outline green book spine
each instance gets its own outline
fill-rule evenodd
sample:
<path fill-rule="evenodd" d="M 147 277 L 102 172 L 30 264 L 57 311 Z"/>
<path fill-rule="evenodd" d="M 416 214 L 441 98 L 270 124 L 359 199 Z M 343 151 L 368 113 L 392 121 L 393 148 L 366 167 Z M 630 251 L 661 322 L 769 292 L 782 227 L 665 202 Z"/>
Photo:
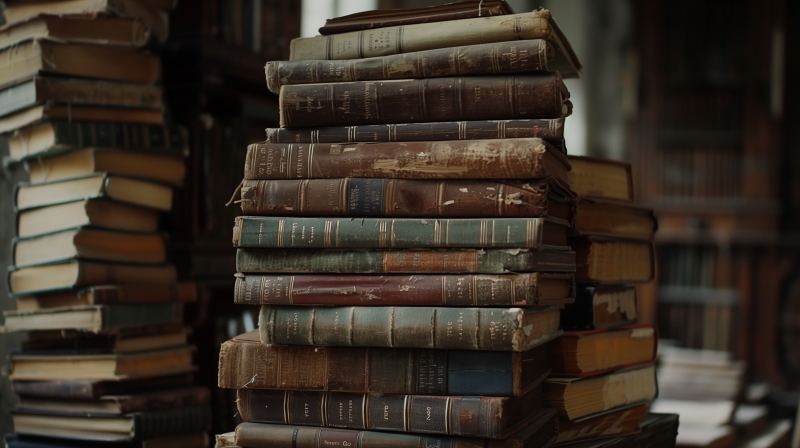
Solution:
<path fill-rule="evenodd" d="M 303 218 L 262 217 L 245 216 L 236 218 L 233 242 L 236 247 L 289 248 L 368 248 L 481 247 L 541 249 L 544 244 L 565 245 L 566 223 L 558 224 L 552 220 L 540 218 L 462 219 L 449 219 Z"/>
<path fill-rule="evenodd" d="M 182 306 L 178 303 L 165 303 L 161 304 L 141 305 L 117 305 L 103 306 L 103 317 L 104 319 L 103 328 L 110 329 L 137 326 L 156 325 L 180 321 L 182 313 Z"/>

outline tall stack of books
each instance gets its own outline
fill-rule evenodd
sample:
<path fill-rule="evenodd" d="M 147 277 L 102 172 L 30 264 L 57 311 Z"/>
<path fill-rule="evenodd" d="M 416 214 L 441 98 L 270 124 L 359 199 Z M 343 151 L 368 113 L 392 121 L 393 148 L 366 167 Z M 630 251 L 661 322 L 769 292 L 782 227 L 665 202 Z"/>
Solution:
<path fill-rule="evenodd" d="M 156 84 L 160 77 L 160 57 L 143 49 L 152 39 L 166 39 L 166 10 L 174 1 L 9 1 L 4 12 L 6 24 L 0 31 L 0 133 L 8 162 L 26 166 L 31 182 L 18 185 L 14 195 L 17 231 L 7 283 L 18 309 L 5 313 L 5 331 L 27 331 L 30 335 L 19 351 L 9 354 L 9 377 L 20 400 L 12 415 L 16 433 L 6 436 L 8 446 L 109 446 L 163 446 L 206 447 L 210 414 L 208 389 L 192 387 L 193 347 L 187 344 L 187 331 L 182 324 L 182 305 L 197 298 L 194 284 L 177 283 L 175 267 L 167 261 L 167 240 L 159 228 L 160 213 L 171 209 L 173 188 L 180 186 L 184 177 L 184 139 L 179 130 L 166 124 L 161 88 Z"/>
<path fill-rule="evenodd" d="M 465 1 L 443 7 L 400 11 L 372 11 L 334 20 L 336 27 L 322 27 L 322 36 L 293 40 L 291 60 L 267 63 L 267 85 L 279 95 L 281 128 L 267 130 L 268 141 L 249 146 L 240 202 L 245 216 L 236 219 L 233 241 L 238 250 L 235 303 L 260 305 L 259 329 L 225 342 L 220 351 L 219 386 L 239 391 L 237 403 L 243 421 L 234 432 L 217 436 L 218 447 L 424 446 L 547 447 L 559 440 L 559 410 L 546 404 L 545 377 L 565 370 L 560 346 L 562 307 L 575 301 L 576 274 L 591 282 L 602 259 L 586 262 L 567 246 L 574 206 L 563 134 L 564 119 L 572 110 L 562 77 L 578 76 L 581 65 L 547 10 L 514 15 L 504 2 Z M 639 253 L 612 245 L 601 257 L 628 264 L 612 283 L 634 283 L 641 273 Z M 636 440 L 674 442 L 676 418 L 654 416 Z M 629 340 L 645 339 L 655 351 L 652 327 L 625 328 Z M 590 394 L 581 409 L 618 408 L 618 397 L 609 408 L 598 394 Z M 600 343 L 590 356 L 605 358 Z M 351 31 L 324 34 L 345 25 Z M 638 369 L 631 380 L 646 378 Z M 601 371 L 596 361 L 588 371 Z"/>

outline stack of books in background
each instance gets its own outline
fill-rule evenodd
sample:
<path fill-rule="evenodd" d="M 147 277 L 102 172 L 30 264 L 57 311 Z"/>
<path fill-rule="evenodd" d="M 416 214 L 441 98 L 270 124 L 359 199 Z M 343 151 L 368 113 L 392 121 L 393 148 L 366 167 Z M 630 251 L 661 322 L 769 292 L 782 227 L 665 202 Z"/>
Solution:
<path fill-rule="evenodd" d="M 17 310 L 5 313 L 5 331 L 30 331 L 20 351 L 9 354 L 9 377 L 21 400 L 12 413 L 16 433 L 6 436 L 8 447 L 45 446 L 102 446 L 111 441 L 127 446 L 206 447 L 210 413 L 207 389 L 192 387 L 193 355 L 182 320 L 182 305 L 197 299 L 194 284 L 177 283 L 175 267 L 167 261 L 167 240 L 159 230 L 160 213 L 171 209 L 173 189 L 183 182 L 185 146 L 180 130 L 167 125 L 161 88 L 156 84 L 161 76 L 159 56 L 143 49 L 150 42 L 167 38 L 167 9 L 175 1 L 10 1 L 5 2 L 5 26 L 0 31 L 0 132 L 8 163 L 25 163 L 31 182 L 18 185 L 14 195 L 17 231 L 8 278 L 9 291 L 16 300 Z"/>
<path fill-rule="evenodd" d="M 504 2 L 466 1 L 436 9 L 361 13 L 333 21 L 352 31 L 293 40 L 291 61 L 270 62 L 265 69 L 269 88 L 280 95 L 281 129 L 267 129 L 268 142 L 249 146 L 240 202 L 245 216 L 236 219 L 233 240 L 238 250 L 235 303 L 261 305 L 258 329 L 225 342 L 220 351 L 219 386 L 238 390 L 237 405 L 243 421 L 234 432 L 217 436 L 217 447 L 428 446 L 540 447 L 587 438 L 608 446 L 674 446 L 677 417 L 650 415 L 645 421 L 646 403 L 655 398 L 655 332 L 651 326 L 635 326 L 635 298 L 627 285 L 651 279 L 653 215 L 622 200 L 597 201 L 608 185 L 616 189 L 621 165 L 625 192 L 630 193 L 630 167 L 604 161 L 576 159 L 579 182 L 572 179 L 563 139 L 564 118 L 571 113 L 569 94 L 560 77 L 578 76 L 580 64 L 547 10 L 514 15 Z M 577 306 L 608 310 L 589 317 L 588 331 L 562 333 L 562 316 L 579 316 L 564 309 L 575 301 L 576 277 L 586 283 Z M 466 18 L 450 9 L 467 6 Z M 607 436 L 636 433 L 613 441 Z M 589 223 L 570 229 L 570 221 Z M 563 438 L 558 425 L 569 428 Z"/>

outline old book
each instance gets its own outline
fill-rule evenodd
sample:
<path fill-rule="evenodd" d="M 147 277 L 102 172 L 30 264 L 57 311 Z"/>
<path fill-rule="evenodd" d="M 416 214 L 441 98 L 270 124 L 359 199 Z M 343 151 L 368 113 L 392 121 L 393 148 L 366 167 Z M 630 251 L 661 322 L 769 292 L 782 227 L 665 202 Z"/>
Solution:
<path fill-rule="evenodd" d="M 93 44 L 140 48 L 147 43 L 151 35 L 150 30 L 142 20 L 113 17 L 91 17 L 81 16 L 65 18 L 45 15 L 14 25 L 7 25 L 0 28 L 0 48 L 4 48 L 20 42 L 32 39 L 49 39 L 71 43 Z"/>
<path fill-rule="evenodd" d="M 17 215 L 17 236 L 22 237 L 36 236 L 83 226 L 94 226 L 112 229 L 143 232 L 154 232 L 158 229 L 158 210 L 139 207 L 102 199 L 83 199 L 77 201 L 20 211 Z"/>
<path fill-rule="evenodd" d="M 147 351 L 184 346 L 188 343 L 189 330 L 183 326 L 179 317 L 171 323 L 141 326 L 105 329 L 95 333 L 85 331 L 81 329 L 71 330 L 57 328 L 53 330 L 33 331 L 28 333 L 28 339 L 21 343 L 21 350 L 28 354 L 54 354 L 58 355 L 77 354 L 129 353 Z M 136 320 L 136 313 L 132 314 L 130 320 Z M 147 305 L 143 308 L 153 309 L 153 306 Z M 148 321 L 154 318 L 147 316 Z M 128 315 L 123 318 L 129 320 Z"/>
<path fill-rule="evenodd" d="M 54 154 L 83 148 L 130 149 L 181 154 L 185 149 L 184 139 L 179 129 L 171 126 L 147 125 L 132 123 L 118 123 L 53 121 L 26 128 L 0 138 L 0 149 L 4 149 L 14 161 Z"/>
<path fill-rule="evenodd" d="M 97 148 L 87 148 L 49 157 L 26 161 L 29 174 L 29 178 L 32 183 L 51 182 L 102 173 L 131 177 L 139 179 L 150 180 L 177 186 L 182 184 L 186 173 L 185 160 L 179 155 L 101 149 Z"/>
<path fill-rule="evenodd" d="M 288 85 L 281 86 L 279 100 L 281 127 L 327 126 L 397 123 L 535 118 L 560 118 L 570 115 L 569 93 L 559 74 L 553 73 L 429 78 Z"/>
<path fill-rule="evenodd" d="M 158 81 L 161 69 L 159 56 L 136 50 L 99 45 L 65 44 L 47 40 L 36 39 L 20 43 L 0 51 L 0 87 L 7 87 L 19 81 L 38 74 L 48 74 L 97 78 L 109 80 L 142 83 L 154 83 Z"/>
<path fill-rule="evenodd" d="M 146 412 L 207 405 L 210 400 L 210 394 L 208 389 L 204 387 L 192 387 L 179 389 L 163 390 L 127 395 L 107 395 L 94 400 L 75 400 L 53 399 L 34 397 L 21 397 L 16 408 L 23 411 L 81 414 L 89 415 L 100 414 L 128 414 L 136 412 Z"/>
<path fill-rule="evenodd" d="M 344 250 L 332 249 L 257 249 L 239 248 L 237 252 L 236 263 L 238 273 L 290 273 L 339 274 L 462 273 L 490 274 L 539 273 L 531 277 L 537 280 L 542 301 L 542 282 L 550 283 L 552 279 L 563 278 L 546 273 L 575 273 L 575 253 L 568 250 L 556 250 L 496 249 L 481 250 L 469 249 Z M 247 282 L 246 275 L 236 282 Z"/>
<path fill-rule="evenodd" d="M 637 432 L 632 434 L 608 438 L 593 439 L 584 441 L 576 441 L 558 445 L 565 448 L 675 448 L 676 436 L 678 432 L 678 416 L 673 414 L 664 414 L 648 413 L 641 421 Z"/>
<path fill-rule="evenodd" d="M 469 0 L 463 0 L 456 2 L 417 8 L 383 9 L 361 12 L 326 20 L 325 25 L 318 30 L 321 35 L 335 34 L 344 32 L 410 24 L 439 22 L 469 18 L 514 14 L 512 8 L 503 0 L 489 0 L 485 1 Z"/>
<path fill-rule="evenodd" d="M 166 12 L 157 10 L 159 5 L 151 0 L 40 0 L 33 1 L 24 0 L 8 0 L 4 11 L 5 23 L 15 25 L 44 15 L 63 16 L 89 16 L 93 18 L 98 15 L 107 16 L 107 15 L 133 18 L 141 20 L 148 29 L 161 41 L 165 41 L 168 37 L 169 21 Z"/>
<path fill-rule="evenodd" d="M 574 421 L 559 419 L 559 435 L 556 443 L 560 444 L 585 439 L 598 438 L 637 432 L 641 421 L 648 414 L 648 404 L 640 404 L 631 407 L 623 408 L 605 413 L 578 419 Z"/>
<path fill-rule="evenodd" d="M 453 435 L 497 439 L 506 439 L 526 426 L 541 408 L 541 386 L 537 386 L 523 396 L 514 398 L 495 397 L 356 394 L 332 392 L 314 392 L 244 389 L 237 390 L 237 407 L 242 418 L 245 422 L 328 427 L 332 428 Z"/>
<path fill-rule="evenodd" d="M 453 47 L 377 57 L 365 59 L 352 59 L 333 61 L 324 60 L 272 61 L 267 63 L 265 70 L 268 88 L 274 93 L 279 94 L 283 85 L 381 80 L 426 78 L 458 76 L 504 74 L 548 71 L 548 62 L 553 59 L 555 50 L 547 40 L 532 39 L 515 41 Z"/>
<path fill-rule="evenodd" d="M 747 364 L 740 360 L 733 359 L 732 353 L 727 351 L 691 349 L 666 346 L 659 350 L 660 367 L 659 365 L 660 397 L 683 400 L 726 401 L 737 402 L 743 394 Z"/>
<path fill-rule="evenodd" d="M 631 166 L 629 163 L 609 159 L 581 156 L 569 156 L 568 158 L 572 167 L 568 182 L 574 192 L 583 197 L 602 199 L 611 199 L 630 202 L 634 200 L 634 195 Z"/>
<path fill-rule="evenodd" d="M 342 276 L 314 274 L 306 275 L 237 275 L 234 303 L 263 305 L 370 306 L 450 306 L 454 307 L 477 306 L 551 306 L 573 303 L 575 290 L 574 277 L 570 274 L 555 274 L 530 273 L 526 274 L 491 275 L 391 275 L 346 275 Z"/>
<path fill-rule="evenodd" d="M 506 16 L 484 17 L 448 21 L 440 23 L 401 25 L 371 30 L 357 31 L 325 36 L 292 39 L 291 44 L 290 60 L 334 60 L 364 58 L 450 47 L 496 42 L 537 39 L 546 39 L 553 43 L 557 53 L 549 69 L 561 72 L 566 77 L 578 77 L 581 70 L 581 64 L 567 40 L 547 10 L 539 9 L 531 12 Z"/>
<path fill-rule="evenodd" d="M 89 79 L 36 76 L 36 77 L 0 91 L 0 116 L 27 109 L 33 106 L 46 103 L 53 104 L 67 104 L 73 107 L 80 106 L 90 106 L 121 107 L 161 111 L 164 107 L 162 87 L 154 85 L 103 81 Z M 75 114 L 78 109 L 71 109 L 71 119 L 79 120 Z M 79 22 L 93 22 L 90 20 L 74 19 L 63 19 L 68 22 L 75 20 Z M 108 122 L 105 116 L 100 119 Z M 0 42 L 2 39 L 2 32 L 0 32 Z"/>
<path fill-rule="evenodd" d="M 554 177 L 560 180 L 566 180 L 570 166 L 563 154 L 544 140 L 534 139 L 507 139 L 429 142 L 366 143 L 340 144 L 282 144 L 262 143 L 249 145 L 245 163 L 245 180 L 337 178 L 357 177 L 368 178 L 449 179 L 527 179 Z"/>
<path fill-rule="evenodd" d="M 570 219 L 572 193 L 552 178 L 522 182 L 505 182 L 465 180 L 385 179 L 353 178 L 321 179 L 244 181 L 241 191 L 241 205 L 244 215 L 313 216 L 333 216 L 337 215 L 356 216 L 446 217 L 551 217 L 564 220 Z"/>
<path fill-rule="evenodd" d="M 25 434 L 10 433 L 4 437 L 9 448 L 108 448 L 110 443 L 103 441 L 81 440 L 79 439 L 29 435 Z M 115 448 L 209 448 L 209 436 L 206 431 L 187 433 L 147 439 L 147 440 L 128 442 L 114 442 L 111 446 Z"/>
<path fill-rule="evenodd" d="M 576 253 L 577 270 L 575 279 L 582 281 L 601 283 L 646 283 L 653 279 L 655 267 L 654 251 L 652 242 L 648 241 L 627 240 L 602 237 L 582 237 L 578 238 L 570 238 L 570 245 Z"/>
<path fill-rule="evenodd" d="M 119 328 L 170 323 L 180 321 L 182 317 L 182 306 L 177 303 L 168 303 L 164 304 L 140 305 L 99 305 L 79 307 L 60 308 L 51 310 L 19 311 L 10 310 L 2 312 L 5 319 L 3 328 L 6 332 L 46 330 L 78 330 L 96 333 L 101 331 Z"/>
<path fill-rule="evenodd" d="M 723 426 L 714 428 L 696 427 L 688 425 L 681 425 L 676 440 L 676 446 L 683 448 L 733 448 L 736 444 L 737 440 L 735 428 L 729 426 Z"/>
<path fill-rule="evenodd" d="M 144 265 L 74 260 L 64 262 L 26 267 L 10 270 L 8 274 L 8 281 L 9 291 L 14 295 L 25 295 L 52 291 L 73 289 L 102 284 L 151 283 L 174 283 L 176 279 L 176 271 L 174 266 L 170 264 L 158 265 Z"/>
<path fill-rule="evenodd" d="M 164 124 L 164 112 L 159 110 L 136 108 L 126 108 L 102 106 L 46 103 L 41 105 L 37 105 L 0 117 L 0 133 L 12 131 L 48 120 L 70 120 L 104 122 L 123 122 L 159 125 Z"/>
<path fill-rule="evenodd" d="M 657 385 L 654 365 L 650 365 L 633 369 L 622 370 L 586 378 L 572 378 L 553 376 L 546 379 L 543 386 L 543 406 L 556 408 L 561 418 L 573 421 L 577 419 L 624 406 L 651 401 L 657 396 Z"/>
<path fill-rule="evenodd" d="M 526 352 L 483 352 L 477 357 L 474 351 L 343 347 L 267 346 L 262 343 L 256 329 L 223 343 L 220 352 L 218 385 L 223 388 L 236 389 L 268 389 L 390 394 L 520 396 L 535 387 L 539 377 L 549 370 L 549 345 L 543 344 Z"/>
<path fill-rule="evenodd" d="M 13 381 L 23 380 L 34 381 L 104 380 L 116 380 L 149 377 L 161 375 L 171 375 L 193 371 L 192 360 L 193 346 L 146 352 L 125 354 L 76 355 L 60 355 L 10 354 L 9 359 L 11 364 L 9 378 Z"/>
<path fill-rule="evenodd" d="M 16 210 L 22 210 L 71 202 L 82 199 L 95 199 L 99 198 L 108 199 L 132 205 L 147 207 L 163 211 L 169 211 L 172 206 L 172 199 L 173 191 L 170 186 L 127 177 L 112 175 L 105 173 L 97 173 L 75 178 L 31 184 L 18 184 L 15 193 L 15 206 Z"/>
<path fill-rule="evenodd" d="M 560 307 L 532 308 L 480 308 L 363 306 L 341 307 L 313 307 L 273 306 L 263 305 L 259 314 L 259 332 L 261 341 L 266 345 L 289 345 L 441 349 L 507 351 L 522 352 L 543 344 L 559 336 Z"/>
<path fill-rule="evenodd" d="M 551 364 L 554 374 L 562 376 L 585 376 L 633 365 L 654 362 L 656 355 L 657 339 L 655 329 L 652 325 L 641 324 L 619 328 L 582 331 L 569 331 L 565 333 L 551 344 Z"/>
<path fill-rule="evenodd" d="M 78 291 L 73 291 L 20 297 L 16 298 L 16 307 L 18 311 L 26 311 L 70 306 L 93 305 L 139 305 L 176 302 L 183 303 L 197 302 L 197 285 L 191 281 L 167 284 L 111 285 L 92 286 Z"/>
<path fill-rule="evenodd" d="M 333 143 L 427 141 L 470 140 L 516 138 L 541 138 L 553 144 L 563 139 L 564 118 L 546 119 L 497 120 L 417 123 L 324 127 L 284 128 L 266 128 L 266 143 Z"/>
<path fill-rule="evenodd" d="M 416 219 L 408 218 L 390 219 L 368 218 L 357 219 L 347 218 L 300 218 L 254 217 L 236 217 L 233 241 L 235 247 L 281 248 L 373 248 L 480 247 L 541 249 L 550 246 L 564 246 L 566 242 L 566 221 L 538 218 L 456 219 Z"/>
<path fill-rule="evenodd" d="M 633 238 L 648 240 L 652 239 L 657 227 L 657 222 L 654 216 L 652 208 L 638 206 L 610 201 L 600 201 L 581 198 L 575 202 L 572 235 L 597 235 L 601 236 Z"/>
<path fill-rule="evenodd" d="M 12 242 L 12 261 L 15 266 L 20 267 L 61 261 L 76 258 L 120 262 L 151 264 L 158 264 L 166 262 L 166 242 L 164 236 L 158 233 L 143 233 L 123 232 L 87 227 L 74 229 L 30 238 L 15 238 Z"/>
<path fill-rule="evenodd" d="M 683 422 L 686 422 L 688 426 L 711 429 L 726 425 L 730 425 L 733 421 L 733 417 L 738 403 L 734 400 L 711 400 L 659 398 L 652 403 L 652 411 L 662 413 L 678 414 Z"/>
<path fill-rule="evenodd" d="M 46 399 L 94 400 L 104 396 L 113 395 L 127 395 L 152 392 L 170 389 L 190 387 L 192 383 L 192 374 L 188 373 L 173 374 L 150 376 L 144 376 L 137 378 L 126 378 L 111 380 L 66 380 L 62 379 L 29 381 L 23 380 L 12 380 L 11 385 L 14 392 L 18 395 L 26 397 L 38 397 Z"/>
<path fill-rule="evenodd" d="M 44 435 L 52 437 L 66 437 L 84 440 L 93 440 L 110 442 L 121 441 L 131 441 L 208 430 L 211 423 L 211 409 L 206 405 L 151 411 L 139 412 L 123 415 L 96 413 L 89 415 L 74 415 L 49 411 L 45 412 L 12 408 L 11 412 L 15 431 L 22 434 Z"/>
<path fill-rule="evenodd" d="M 441 436 L 428 436 L 420 434 L 401 434 L 371 431 L 367 431 L 253 423 L 243 423 L 236 427 L 235 441 L 238 445 L 256 448 L 270 448 L 278 446 L 290 446 L 300 448 L 319 448 L 331 446 L 350 446 L 362 448 L 381 448 L 390 446 L 396 448 L 410 448 L 438 446 L 454 448 L 545 448 L 550 446 L 556 438 L 558 431 L 554 410 L 545 409 L 537 413 L 530 425 L 507 440 L 499 440 Z"/>
<path fill-rule="evenodd" d="M 562 312 L 561 320 L 562 328 L 566 330 L 591 330 L 635 323 L 637 319 L 637 309 L 636 288 L 623 286 L 593 286 L 579 285 L 577 289 L 574 303 L 565 306 Z"/>

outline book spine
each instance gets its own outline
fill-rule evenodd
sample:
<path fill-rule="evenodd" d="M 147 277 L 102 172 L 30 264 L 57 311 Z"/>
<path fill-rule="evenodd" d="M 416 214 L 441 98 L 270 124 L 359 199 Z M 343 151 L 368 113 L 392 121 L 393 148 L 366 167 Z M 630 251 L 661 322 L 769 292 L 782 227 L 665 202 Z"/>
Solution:
<path fill-rule="evenodd" d="M 245 422 L 329 427 L 333 428 L 440 434 L 493 438 L 499 438 L 505 435 L 504 420 L 508 420 L 505 404 L 509 399 L 494 397 L 459 397 L 336 393 L 242 389 L 237 391 L 237 407 Z M 541 396 L 531 396 L 530 401 L 541 403 Z M 536 405 L 529 409 L 538 410 Z"/>
<path fill-rule="evenodd" d="M 346 178 L 342 179 L 321 179 L 244 181 L 241 191 L 241 205 L 244 215 L 303 216 L 390 216 L 413 217 L 544 217 L 548 215 L 548 198 L 549 186 L 547 182 L 532 182 L 522 187 L 492 181 L 452 180 L 376 179 L 363 178 Z"/>
<path fill-rule="evenodd" d="M 184 282 L 175 284 L 155 285 L 129 285 L 110 287 L 91 287 L 79 292 L 80 297 L 89 297 L 91 304 L 100 305 L 134 305 L 180 302 L 195 302 L 197 298 L 197 289 L 195 283 Z"/>
<path fill-rule="evenodd" d="M 554 57 L 554 47 L 545 40 L 533 39 L 454 47 L 430 50 L 365 59 L 354 59 L 333 61 L 321 60 L 295 61 L 273 61 L 267 63 L 265 70 L 268 88 L 274 93 L 278 94 L 282 85 L 398 79 L 410 79 L 455 76 L 499 74 L 548 71 L 548 61 Z"/>
<path fill-rule="evenodd" d="M 210 398 L 210 394 L 208 389 L 204 387 L 193 387 L 174 390 L 167 390 L 142 394 L 135 394 L 119 397 L 116 400 L 120 407 L 120 413 L 124 414 L 139 411 L 159 411 L 208 405 Z"/>
<path fill-rule="evenodd" d="M 245 179 L 252 180 L 303 179 L 324 178 L 396 178 L 429 179 L 530 179 L 561 175 L 545 163 L 545 157 L 556 150 L 548 151 L 546 143 L 539 139 L 496 139 L 486 140 L 381 143 L 327 144 L 282 144 L 262 143 L 249 145 L 245 161 Z"/>
<path fill-rule="evenodd" d="M 344 276 L 328 275 L 253 275 L 236 278 L 235 303 L 253 305 L 286 305 L 393 306 L 452 306 L 456 307 L 475 306 L 532 306 L 537 304 L 538 274 L 511 274 L 507 275 L 416 275 L 406 276 L 348 275 Z"/>
<path fill-rule="evenodd" d="M 266 128 L 267 143 L 328 143 L 432 141 L 520 138 L 540 138 L 552 141 L 563 140 L 564 118 L 538 119 L 417 123 L 328 127 L 284 128 Z"/>
<path fill-rule="evenodd" d="M 77 147 L 98 147 L 124 149 L 139 149 L 181 152 L 185 151 L 185 144 L 181 132 L 176 128 L 166 126 L 125 123 L 81 122 L 55 121 L 50 123 L 54 130 L 56 146 Z"/>
<path fill-rule="evenodd" d="M 137 413 L 132 414 L 134 421 L 132 436 L 135 440 L 154 438 L 170 435 L 204 431 L 210 429 L 211 419 L 211 411 L 208 405 L 160 411 Z"/>
<path fill-rule="evenodd" d="M 148 325 L 155 325 L 178 322 L 182 319 L 182 306 L 178 303 L 164 303 L 160 304 L 140 305 L 117 305 L 103 306 L 103 329 L 111 329 Z"/>
<path fill-rule="evenodd" d="M 332 126 L 371 124 L 534 118 L 561 118 L 569 113 L 564 101 L 568 96 L 560 76 L 557 72 L 539 74 L 432 78 L 380 81 L 360 81 L 354 82 L 287 85 L 281 87 L 279 101 L 281 127 Z"/>
<path fill-rule="evenodd" d="M 469 248 L 482 247 L 523 248 L 538 249 L 542 244 L 545 222 L 543 218 L 455 219 L 387 219 L 365 218 L 356 220 L 347 218 L 310 218 L 236 217 L 233 241 L 235 247 L 283 248 L 380 248 L 465 247 Z"/>
<path fill-rule="evenodd" d="M 395 273 L 460 273 L 499 274 L 519 272 L 575 272 L 575 253 L 570 251 L 547 252 L 490 250 L 458 249 L 430 250 L 385 250 L 354 251 L 344 250 L 272 250 L 240 248 L 237 252 L 237 271 L 244 273 L 261 273 L 370 274 Z"/>
<path fill-rule="evenodd" d="M 93 399 L 97 396 L 93 391 L 93 383 L 90 381 L 68 381 L 64 382 L 58 381 L 11 381 L 12 388 L 15 394 L 22 396 L 47 397 L 74 399 Z"/>
<path fill-rule="evenodd" d="M 292 346 L 267 346 L 258 341 L 247 343 L 234 341 L 223 343 L 220 351 L 218 385 L 223 388 L 236 389 L 267 389 L 395 394 L 512 396 L 522 395 L 521 365 L 524 354 L 509 352 L 485 352 L 477 358 L 472 351 Z M 541 346 L 529 352 L 537 354 Z M 545 357 L 533 367 L 539 366 Z"/>
<path fill-rule="evenodd" d="M 492 17 L 484 17 L 437 23 L 405 25 L 308 38 L 296 38 L 291 41 L 290 60 L 333 60 L 366 58 L 464 45 L 498 42 L 549 38 L 551 31 L 549 20 L 551 15 L 546 11 L 534 11 L 529 13 Z"/>
<path fill-rule="evenodd" d="M 366 306 L 336 307 L 278 307 L 263 305 L 259 315 L 259 331 L 262 342 L 267 345 L 283 344 L 288 345 L 341 346 L 474 350 L 519 351 L 524 344 L 522 331 L 524 311 L 519 308 L 478 308 Z"/>

